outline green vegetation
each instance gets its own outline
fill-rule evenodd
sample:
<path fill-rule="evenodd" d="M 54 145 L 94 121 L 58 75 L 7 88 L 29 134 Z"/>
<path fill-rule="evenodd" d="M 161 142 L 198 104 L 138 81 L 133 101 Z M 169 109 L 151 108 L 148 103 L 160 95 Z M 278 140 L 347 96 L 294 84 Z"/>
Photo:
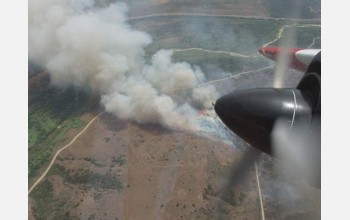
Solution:
<path fill-rule="evenodd" d="M 240 192 L 239 200 L 241 203 L 244 202 L 247 196 L 246 193 L 242 192 Z"/>
<path fill-rule="evenodd" d="M 176 153 L 183 152 L 184 148 L 184 143 L 182 142 L 176 142 L 176 144 L 174 144 L 173 149 L 174 152 Z"/>
<path fill-rule="evenodd" d="M 67 179 L 67 178 L 69 174 L 63 166 L 58 164 L 54 163 L 51 168 L 48 174 L 48 176 L 53 175 L 58 175 L 62 177 L 63 179 Z"/>
<path fill-rule="evenodd" d="M 45 180 L 45 181 L 38 185 L 38 187 L 31 192 L 31 197 L 35 200 L 35 204 L 33 208 L 33 214 L 35 218 L 35 219 L 40 220 L 52 219 L 56 220 L 67 219 L 72 219 L 70 215 L 69 211 L 67 211 L 65 207 L 67 206 L 67 201 L 62 201 L 54 199 L 53 198 L 53 187 L 51 183 L 47 180 Z"/>
<path fill-rule="evenodd" d="M 97 162 L 97 160 L 93 158 L 83 158 L 84 160 L 89 162 L 96 166 L 97 167 L 105 167 L 105 165 Z"/>
<path fill-rule="evenodd" d="M 302 48 L 307 47 L 311 44 L 312 44 L 313 40 L 318 37 L 321 37 L 321 27 L 316 27 L 313 26 L 309 27 L 304 27 L 296 28 L 296 37 L 297 35 L 296 41 L 298 46 Z M 313 47 L 314 48 L 321 48 L 321 42 L 319 39 Z"/>
<path fill-rule="evenodd" d="M 88 220 L 94 220 L 96 216 L 95 214 L 91 214 L 88 218 Z"/>
<path fill-rule="evenodd" d="M 153 43 L 147 48 L 147 52 L 152 54 L 160 49 L 181 48 L 189 48 L 194 47 L 212 50 L 232 51 L 248 55 L 256 53 L 258 48 L 275 37 L 278 32 L 279 28 L 288 22 L 269 20 L 250 19 L 244 18 L 224 18 L 202 17 L 195 17 L 187 16 L 182 18 L 165 17 L 159 18 L 154 18 L 145 20 L 133 21 L 132 24 L 135 28 L 145 31 L 153 37 Z M 151 26 L 144 24 L 150 21 L 150 20 L 156 24 Z"/>
<path fill-rule="evenodd" d="M 208 198 L 209 200 L 208 195 L 213 196 L 215 196 L 215 194 L 212 188 L 211 184 L 208 184 L 206 188 L 204 188 L 202 193 L 203 199 L 208 200 Z"/>
<path fill-rule="evenodd" d="M 76 128 L 80 128 L 81 126 L 85 124 L 77 118 L 71 118 L 73 119 L 68 119 L 63 122 L 59 130 L 54 131 L 49 135 L 46 138 L 43 142 L 33 146 L 29 148 L 29 161 L 28 159 L 29 167 L 29 177 L 34 177 L 37 173 L 38 169 L 40 169 L 45 163 L 49 161 L 53 153 L 53 149 L 56 144 L 65 141 L 65 134 L 71 129 Z M 31 131 L 29 131 L 29 136 L 31 135 Z"/>
<path fill-rule="evenodd" d="M 33 209 L 33 213 L 37 220 L 38 219 L 46 219 L 43 217 L 49 216 L 48 212 L 52 211 L 47 209 L 48 205 L 48 204 L 52 203 L 53 189 L 52 184 L 47 180 L 46 180 L 40 184 L 32 193 L 31 196 L 36 202 L 35 201 L 35 206 Z"/>
<path fill-rule="evenodd" d="M 289 47 L 295 47 L 306 48 L 310 46 L 313 42 L 315 38 L 320 40 L 316 41 L 312 48 L 321 48 L 321 43 L 320 39 L 321 33 L 321 27 L 315 26 L 300 26 L 296 25 L 294 26 L 289 26 L 285 28 L 281 38 L 277 41 L 270 45 L 271 46 L 277 46 L 282 43 L 280 42 L 285 42 L 289 40 L 285 38 L 290 38 L 290 36 L 295 36 L 295 40 L 294 38 L 290 43 Z"/>
<path fill-rule="evenodd" d="M 66 133 L 71 129 L 76 128 L 74 129 L 80 128 L 86 124 L 79 119 L 79 118 L 83 113 L 93 108 L 98 104 L 97 97 L 91 96 L 86 92 L 72 88 L 62 90 L 54 88 L 49 88 L 45 90 L 30 90 L 29 96 L 28 135 L 29 148 L 28 150 L 29 156 L 28 160 L 29 174 L 29 179 L 30 179 L 37 175 L 38 170 L 46 163 L 49 161 L 53 153 L 53 149 L 56 144 L 66 141 L 65 138 Z"/>
<path fill-rule="evenodd" d="M 125 155 L 121 155 L 117 158 L 113 156 L 112 158 L 112 162 L 118 164 L 120 166 L 124 165 L 124 163 L 125 165 L 127 161 L 125 157 L 127 156 Z"/>
<path fill-rule="evenodd" d="M 56 164 L 55 163 L 49 173 L 49 175 L 57 175 L 61 176 L 64 180 L 66 182 L 72 184 L 81 184 L 85 185 L 89 187 L 96 188 L 110 189 L 120 191 L 123 187 L 122 181 L 116 176 L 109 174 L 103 175 L 96 173 L 91 172 L 88 170 L 83 170 L 79 171 L 79 173 L 68 172 L 63 166 Z"/>
<path fill-rule="evenodd" d="M 269 12 L 269 13 L 271 17 L 285 18 L 320 18 L 321 16 L 321 12 L 319 11 L 314 10 L 314 9 L 321 8 L 320 5 L 320 1 L 318 0 L 295 0 L 291 1 L 279 0 L 268 0 L 266 1 Z"/>
<path fill-rule="evenodd" d="M 230 212 L 230 208 L 227 208 L 224 204 L 220 203 L 217 206 L 207 205 L 202 206 L 193 210 L 191 213 L 192 220 L 194 216 L 195 219 L 206 219 L 228 219 L 227 216 Z"/>
<path fill-rule="evenodd" d="M 99 188 L 110 189 L 120 191 L 123 187 L 122 182 L 117 177 L 110 174 L 103 175 L 96 173 L 87 173 L 82 174 L 78 174 L 72 175 L 67 177 L 67 182 L 74 184 L 84 184 L 90 187 L 95 188 Z"/>
<path fill-rule="evenodd" d="M 174 53 L 173 58 L 174 62 L 187 62 L 193 65 L 197 65 L 207 74 L 206 78 L 212 78 L 212 73 L 221 70 L 232 73 L 244 71 L 245 68 L 256 69 L 267 66 L 268 64 L 267 60 L 258 54 L 258 49 L 268 42 L 273 41 L 277 36 L 281 28 L 286 25 L 301 26 L 306 25 L 302 23 L 296 23 L 284 20 L 268 20 L 240 18 L 222 18 L 204 17 L 186 16 L 184 17 L 164 17 L 133 21 L 131 23 L 135 28 L 145 31 L 152 36 L 153 42 L 146 47 L 146 61 L 150 62 L 154 53 L 161 49 L 177 49 L 200 48 L 205 50 L 233 52 L 249 56 L 258 55 L 250 58 L 236 57 L 223 53 L 215 53 L 197 50 L 178 51 Z M 316 39 L 315 45 L 312 48 L 320 48 L 320 39 L 318 42 L 316 37 L 320 37 L 320 27 L 309 26 L 302 28 L 296 28 L 295 43 L 290 46 L 306 48 Z M 273 45 L 278 45 L 280 41 L 276 41 Z M 151 22 L 154 25 L 147 25 Z"/>
<path fill-rule="evenodd" d="M 266 58 L 259 57 L 251 58 L 235 57 L 225 54 L 208 53 L 208 52 L 196 50 L 190 50 L 192 51 L 176 52 L 173 56 L 173 60 L 176 62 L 187 62 L 201 67 L 202 71 L 207 74 L 205 78 L 213 80 L 222 77 L 210 73 L 215 72 L 219 69 L 228 72 L 232 73 L 236 73 L 241 72 L 244 68 L 248 67 L 251 69 L 258 69 L 267 66 Z"/>

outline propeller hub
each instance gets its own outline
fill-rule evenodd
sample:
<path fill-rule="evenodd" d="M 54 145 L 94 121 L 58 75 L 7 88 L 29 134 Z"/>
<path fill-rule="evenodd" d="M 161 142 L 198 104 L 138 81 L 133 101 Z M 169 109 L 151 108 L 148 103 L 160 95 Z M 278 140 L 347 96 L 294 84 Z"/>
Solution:
<path fill-rule="evenodd" d="M 252 146 L 268 154 L 272 154 L 270 136 L 275 122 L 278 118 L 287 121 L 292 129 L 295 123 L 310 123 L 311 115 L 311 109 L 309 104 L 305 100 L 300 91 L 296 89 L 285 89 L 263 88 L 259 89 L 242 90 L 225 95 L 217 100 L 215 106 L 215 111 L 222 121 L 235 133 Z"/>

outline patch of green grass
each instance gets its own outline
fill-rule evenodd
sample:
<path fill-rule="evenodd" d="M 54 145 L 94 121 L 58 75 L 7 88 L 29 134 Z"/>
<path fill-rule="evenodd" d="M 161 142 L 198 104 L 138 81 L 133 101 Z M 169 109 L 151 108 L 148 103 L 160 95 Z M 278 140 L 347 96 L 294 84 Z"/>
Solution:
<path fill-rule="evenodd" d="M 31 196 L 35 201 L 35 205 L 33 208 L 33 215 L 34 215 L 36 219 L 45 219 L 45 217 L 49 216 L 50 209 L 49 211 L 48 208 L 48 204 L 52 203 L 53 188 L 51 183 L 47 180 L 43 181 L 36 189 L 35 188 L 31 194 Z"/>
<path fill-rule="evenodd" d="M 97 167 L 105 167 L 105 165 L 97 162 L 97 160 L 93 158 L 89 158 L 85 157 L 87 158 L 83 158 L 84 160 L 90 162 L 91 163 Z"/>
<path fill-rule="evenodd" d="M 258 49 L 268 42 L 275 40 L 281 27 L 285 25 L 294 25 L 299 26 L 305 24 L 301 22 L 297 23 L 285 20 L 270 20 L 239 18 L 228 18 L 196 17 L 186 16 L 184 17 L 169 17 L 155 18 L 133 21 L 130 23 L 136 28 L 145 31 L 151 35 L 153 39 L 152 43 L 145 48 L 146 52 L 146 62 L 151 62 L 152 57 L 159 49 L 177 49 L 200 48 L 213 51 L 223 51 L 239 53 L 245 55 L 254 55 L 258 54 Z M 235 57 L 222 53 L 218 54 L 195 50 L 175 52 L 173 56 L 173 61 L 178 62 L 186 62 L 200 67 L 206 75 L 206 79 L 214 79 L 219 69 L 225 72 L 236 73 L 247 70 L 258 69 L 270 65 L 267 59 L 259 55 L 253 58 L 243 58 Z M 315 37 L 320 36 L 316 27 L 309 27 L 299 31 L 295 37 L 296 44 L 290 46 L 297 47 L 306 47 L 310 45 Z M 320 41 L 316 41 L 314 48 L 320 47 Z M 151 21 L 155 25 L 146 25 Z M 273 44 L 277 46 L 279 42 Z"/>
<path fill-rule="evenodd" d="M 298 46 L 302 48 L 308 47 L 313 41 L 315 38 L 320 37 L 321 37 L 321 27 L 302 27 L 296 29 L 296 34 L 297 38 L 296 41 Z M 319 39 L 318 43 L 320 44 L 316 44 L 312 47 L 315 48 L 321 48 L 321 42 Z"/>
<path fill-rule="evenodd" d="M 71 219 L 65 207 L 67 203 L 67 201 L 58 201 L 60 200 L 54 198 L 53 195 L 53 187 L 51 183 L 47 180 L 45 180 L 34 189 L 30 195 L 34 200 L 33 213 L 34 217 L 38 220 L 55 219 Z"/>
<path fill-rule="evenodd" d="M 215 79 L 219 77 L 220 79 L 220 75 L 217 76 L 212 73 L 220 69 L 227 72 L 233 73 L 237 73 L 242 71 L 245 67 L 249 67 L 251 69 L 258 69 L 267 66 L 266 58 L 258 57 L 250 58 L 238 57 L 234 57 L 227 54 L 221 54 L 213 53 L 202 51 L 194 50 L 189 51 L 179 52 L 174 53 L 173 58 L 174 62 L 187 62 L 193 65 L 199 66 L 206 75 L 206 78 L 210 78 L 211 80 Z"/>
<path fill-rule="evenodd" d="M 112 158 L 112 162 L 118 164 L 120 166 L 124 165 L 124 163 L 125 165 L 127 161 L 125 157 L 127 156 L 125 155 L 119 155 L 121 156 L 117 156 L 119 157 L 117 158 L 113 156 Z"/>
<path fill-rule="evenodd" d="M 208 195 L 214 196 L 214 192 L 211 187 L 211 183 L 210 185 L 209 183 L 207 187 L 203 189 L 202 195 L 204 200 L 208 200 L 208 198 L 209 200 Z"/>
<path fill-rule="evenodd" d="M 72 184 L 81 184 L 85 185 L 89 187 L 97 188 L 112 189 L 119 191 L 123 188 L 123 186 L 122 182 L 117 176 L 110 174 L 103 175 L 96 173 L 89 172 L 88 170 L 80 170 L 79 173 L 70 173 L 62 166 L 58 164 L 54 164 L 51 169 L 49 173 L 49 175 L 57 175 L 61 176 L 64 180 L 66 182 Z"/>
<path fill-rule="evenodd" d="M 98 188 L 111 189 L 119 191 L 123 188 L 123 185 L 121 181 L 117 177 L 110 174 L 103 175 L 96 173 L 90 173 L 86 174 L 80 174 L 70 175 L 67 179 L 68 182 L 74 184 L 83 184 L 94 188 Z"/>
<path fill-rule="evenodd" d="M 275 40 L 281 28 L 285 25 L 290 25 L 301 26 L 306 23 L 301 22 L 297 23 L 285 20 L 271 20 L 240 18 L 230 18 L 196 17 L 187 16 L 183 17 L 169 17 L 155 18 L 133 21 L 130 23 L 136 28 L 145 31 L 152 36 L 153 42 L 145 48 L 146 52 L 146 61 L 151 62 L 152 57 L 159 49 L 177 49 L 200 48 L 213 51 L 223 51 L 239 53 L 245 55 L 249 55 L 258 54 L 258 49 L 268 42 Z M 172 59 L 176 62 L 186 62 L 200 67 L 206 75 L 207 79 L 212 77 L 219 70 L 232 73 L 242 72 L 246 69 L 258 69 L 270 65 L 265 58 L 259 55 L 253 58 L 245 58 L 233 57 L 227 54 L 217 54 L 203 51 L 191 50 L 192 51 L 175 52 Z M 309 27 L 305 28 L 298 28 L 295 37 L 295 44 L 290 45 L 294 47 L 308 47 L 316 37 L 320 36 L 320 27 Z M 320 48 L 320 39 L 312 48 Z M 279 45 L 279 41 L 271 45 L 275 46 Z M 146 25 L 151 21 L 155 25 Z"/>
<path fill-rule="evenodd" d="M 91 214 L 88 218 L 88 220 L 94 220 L 96 216 L 96 214 Z"/>
<path fill-rule="evenodd" d="M 241 18 L 231 18 L 193 17 L 187 16 L 185 17 L 170 17 L 154 18 L 145 20 L 133 21 L 132 24 L 135 28 L 145 31 L 151 35 L 153 39 L 153 43 L 146 48 L 147 51 L 153 53 L 160 49 L 175 48 L 185 48 L 196 47 L 211 50 L 233 51 L 245 54 L 257 53 L 258 48 L 275 37 L 280 27 L 288 22 L 287 21 L 265 20 Z M 158 25 L 143 25 L 151 20 Z"/>
<path fill-rule="evenodd" d="M 296 25 L 295 26 L 287 27 L 285 28 L 281 38 L 277 41 L 270 45 L 271 46 L 278 46 L 283 42 L 289 42 L 288 47 L 293 47 L 306 48 L 310 45 L 312 44 L 313 40 L 321 36 L 321 27 L 313 26 L 304 26 L 306 27 Z M 311 48 L 321 48 L 321 42 L 319 39 L 314 46 Z M 290 42 L 289 39 L 292 35 L 294 39 L 293 38 Z"/>
<path fill-rule="evenodd" d="M 29 168 L 29 178 L 34 177 L 39 169 L 51 159 L 53 152 L 52 152 L 55 145 L 66 140 L 65 137 L 66 133 L 71 129 L 75 128 L 79 128 L 86 124 L 86 123 L 82 122 L 79 118 L 73 118 L 65 120 L 61 125 L 61 128 L 58 130 L 56 130 L 47 137 L 46 138 L 42 143 L 34 147 L 29 148 L 28 153 L 29 151 L 29 158 L 28 162 Z"/>
<path fill-rule="evenodd" d="M 268 10 L 271 17 L 286 18 L 320 18 L 320 11 L 315 13 L 312 9 L 311 11 L 310 8 L 314 9 L 321 8 L 321 4 L 320 6 L 321 1 L 317 0 L 310 0 L 306 1 L 300 0 L 289 1 L 281 0 L 270 0 L 265 2 Z"/>
<path fill-rule="evenodd" d="M 54 163 L 51 168 L 48 174 L 49 176 L 52 175 L 57 175 L 61 176 L 64 180 L 67 179 L 68 175 L 68 173 L 65 168 L 61 165 Z"/>
<path fill-rule="evenodd" d="M 44 91 L 38 90 L 32 90 L 29 95 L 28 136 L 28 146 L 29 144 L 28 154 L 29 182 L 38 174 L 38 170 L 49 162 L 52 156 L 54 146 L 58 143 L 66 141 L 65 137 L 67 132 L 71 129 L 76 128 L 74 129 L 80 128 L 87 123 L 81 121 L 79 118 L 83 113 L 96 107 L 98 103 L 98 97 L 92 96 L 85 92 L 77 89 L 71 88 L 64 90 L 54 88 L 50 88 Z"/>

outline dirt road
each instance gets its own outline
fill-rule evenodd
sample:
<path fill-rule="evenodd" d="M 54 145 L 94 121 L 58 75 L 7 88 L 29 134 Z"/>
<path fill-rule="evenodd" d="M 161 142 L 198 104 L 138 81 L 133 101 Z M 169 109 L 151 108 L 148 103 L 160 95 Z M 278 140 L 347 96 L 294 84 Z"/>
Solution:
<path fill-rule="evenodd" d="M 71 142 L 70 142 L 66 145 L 57 151 L 50 163 L 46 170 L 44 172 L 37 181 L 33 184 L 31 188 L 29 189 L 28 194 L 30 194 L 33 189 L 39 184 L 46 175 L 52 166 L 58 155 L 65 149 L 72 145 L 79 136 L 83 134 L 94 121 L 105 112 L 102 112 L 93 118 L 85 127 L 85 128 L 74 137 Z"/>

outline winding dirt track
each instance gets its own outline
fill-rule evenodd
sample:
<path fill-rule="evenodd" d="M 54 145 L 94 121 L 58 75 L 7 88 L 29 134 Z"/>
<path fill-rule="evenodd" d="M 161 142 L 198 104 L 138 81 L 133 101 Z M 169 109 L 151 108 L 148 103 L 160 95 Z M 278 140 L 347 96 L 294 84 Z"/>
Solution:
<path fill-rule="evenodd" d="M 215 83 L 218 82 L 229 79 L 236 78 L 242 75 L 250 73 L 257 72 L 259 71 L 273 68 L 275 66 L 269 66 L 255 70 L 244 72 L 239 73 L 231 76 L 219 79 L 206 82 L 199 85 L 199 87 L 209 84 Z"/>
<path fill-rule="evenodd" d="M 317 37 L 313 39 L 313 42 L 306 48 L 311 48 L 316 42 L 316 40 L 321 39 L 321 37 Z"/>
<path fill-rule="evenodd" d="M 250 55 L 246 55 L 233 52 L 226 51 L 214 50 L 216 51 L 200 48 L 192 48 L 180 49 L 176 49 L 176 48 L 172 50 L 175 52 L 184 52 L 193 50 L 207 52 L 209 53 L 224 54 L 235 57 L 249 58 L 257 55 L 258 54 Z"/>
<path fill-rule="evenodd" d="M 309 25 L 285 25 L 281 27 L 277 35 L 277 37 L 273 40 L 263 45 L 263 47 L 266 47 L 273 43 L 277 41 L 281 38 L 283 33 L 285 29 L 285 28 L 292 27 L 304 28 L 305 27 L 319 27 L 322 25 L 311 24 L 307 24 Z"/>
<path fill-rule="evenodd" d="M 46 170 L 45 171 L 40 177 L 32 186 L 29 190 L 28 193 L 29 195 L 33 189 L 39 184 L 46 175 L 52 166 L 58 155 L 65 149 L 72 145 L 79 136 L 83 134 L 94 121 L 105 112 L 102 112 L 96 116 L 86 125 L 84 129 L 77 134 L 69 143 L 57 151 L 50 163 Z"/>

